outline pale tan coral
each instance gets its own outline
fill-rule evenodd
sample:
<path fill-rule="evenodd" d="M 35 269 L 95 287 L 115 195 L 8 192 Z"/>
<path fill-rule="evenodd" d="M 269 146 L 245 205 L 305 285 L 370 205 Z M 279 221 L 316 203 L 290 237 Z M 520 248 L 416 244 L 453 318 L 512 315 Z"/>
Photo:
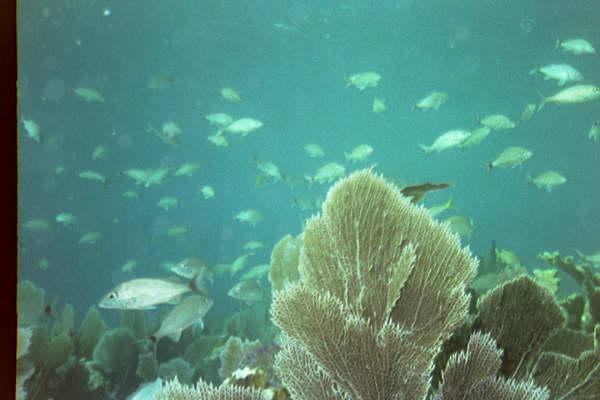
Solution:
<path fill-rule="evenodd" d="M 281 357 L 300 351 L 308 352 L 340 394 L 355 399 L 422 399 L 427 391 L 433 359 L 441 343 L 467 316 L 469 297 L 465 292 L 465 287 L 475 274 L 476 262 L 468 250 L 461 248 L 458 237 L 441 224 L 433 220 L 426 209 L 412 205 L 396 188 L 368 170 L 362 170 L 340 181 L 330 190 L 323 205 L 322 215 L 311 218 L 305 228 L 299 266 L 302 283 L 276 293 L 272 309 L 273 320 L 292 340 L 285 341 Z M 287 364 L 293 373 L 302 373 L 291 359 Z M 302 391 L 295 386 L 292 391 Z"/>
<path fill-rule="evenodd" d="M 155 400 L 263 400 L 262 391 L 251 388 L 244 388 L 226 384 L 216 387 L 211 384 L 200 381 L 194 386 L 181 385 L 176 377 L 174 379 L 166 382 L 156 396 Z"/>

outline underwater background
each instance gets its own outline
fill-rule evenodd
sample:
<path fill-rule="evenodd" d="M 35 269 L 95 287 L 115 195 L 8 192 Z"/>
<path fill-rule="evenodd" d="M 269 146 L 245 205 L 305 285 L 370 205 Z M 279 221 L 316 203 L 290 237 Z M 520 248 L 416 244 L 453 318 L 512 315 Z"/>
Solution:
<path fill-rule="evenodd" d="M 561 89 L 555 82 L 528 72 L 549 63 L 567 63 L 580 70 L 586 84 L 600 84 L 599 54 L 574 55 L 555 48 L 555 41 L 579 36 L 600 47 L 600 5 L 594 1 L 435 0 L 406 1 L 157 1 L 44 0 L 18 3 L 18 119 L 36 120 L 42 140 L 32 141 L 19 121 L 18 150 L 19 280 L 29 280 L 45 290 L 48 297 L 74 305 L 77 321 L 113 287 L 133 278 L 171 276 L 160 264 L 199 256 L 210 265 L 229 264 L 248 251 L 242 247 L 249 241 L 261 241 L 265 246 L 252 251 L 244 269 L 269 262 L 272 248 L 285 234 L 301 234 L 305 219 L 316 213 L 331 184 L 308 181 L 322 165 L 333 161 L 345 166 L 345 173 L 375 165 L 374 171 L 401 185 L 448 181 L 452 187 L 427 194 L 422 203 L 427 208 L 453 199 L 455 209 L 446 210 L 440 219 L 459 214 L 473 220 L 473 233 L 461 238 L 474 254 L 488 256 L 491 242 L 518 255 L 527 271 L 549 267 L 536 256 L 543 251 L 592 254 L 600 250 L 600 144 L 587 136 L 600 114 L 599 102 L 545 106 L 526 121 L 519 121 L 523 107 Z M 516 128 L 492 132 L 479 146 L 427 154 L 420 148 L 450 129 L 475 129 L 479 117 L 502 113 L 517 123 Z M 265 125 L 245 136 L 226 133 L 230 145 L 221 147 L 206 140 L 219 130 L 204 118 L 213 112 L 258 119 Z M 218 275 L 209 290 L 215 303 L 205 318 L 219 321 L 246 305 L 226 294 L 240 276 Z M 518 167 L 487 171 L 486 165 L 508 146 L 521 146 L 534 152 L 532 158 Z M 123 172 L 131 168 L 153 169 L 169 166 L 171 174 L 159 185 L 139 186 Z M 526 176 L 555 169 L 568 179 L 550 192 L 531 185 Z M 349 75 L 372 70 L 382 75 L 378 85 L 361 90 L 346 85 Z M 435 90 L 448 93 L 448 101 L 435 111 L 412 110 L 416 102 Z M 182 131 L 177 147 L 164 142 L 151 129 L 173 120 Z M 256 160 L 269 161 L 277 165 L 286 179 L 261 182 Z M 374 153 L 360 162 L 351 162 L 343 156 L 361 143 L 371 145 Z M 246 209 L 258 209 L 265 219 L 255 225 L 237 221 L 236 215 Z M 104 101 L 86 101 L 73 90 L 87 86 L 101 93 Z M 173 176 L 173 171 L 187 162 L 201 166 L 192 176 Z M 326 155 L 312 159 L 302 147 L 309 143 L 319 143 Z M 578 288 L 562 271 L 559 294 L 566 295 Z M 105 183 L 79 178 L 78 173 L 91 169 L 108 178 Z M 230 102 L 220 94 L 223 87 L 235 88 L 242 101 Z M 179 203 L 167 211 L 156 204 L 164 196 L 175 196 Z M 96 243 L 78 243 L 82 235 L 95 230 L 103 235 Z M 116 310 L 102 309 L 100 313 L 109 326 L 118 323 Z M 66 226 L 55 221 L 55 216 L 68 211 L 77 219 Z M 385 99 L 386 110 L 377 114 L 371 110 L 374 98 Z M 26 221 L 49 220 L 49 227 L 27 229 Z M 208 184 L 216 194 L 206 200 L 199 189 Z M 94 160 L 91 152 L 102 145 L 107 154 Z M 184 226 L 182 235 L 167 234 L 172 226 Z M 121 269 L 130 258 L 137 262 L 133 270 Z M 124 198 L 122 193 L 132 188 L 140 197 Z M 298 207 L 299 199 L 308 201 L 311 207 Z"/>

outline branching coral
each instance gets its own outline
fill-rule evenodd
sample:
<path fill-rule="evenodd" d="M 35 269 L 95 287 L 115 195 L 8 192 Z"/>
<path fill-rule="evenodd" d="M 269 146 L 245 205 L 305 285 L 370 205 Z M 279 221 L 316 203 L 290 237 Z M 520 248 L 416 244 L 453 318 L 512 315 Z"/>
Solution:
<path fill-rule="evenodd" d="M 194 386 L 189 386 L 181 385 L 177 378 L 166 382 L 155 398 L 155 400 L 264 400 L 262 396 L 262 391 L 257 389 L 249 388 L 244 388 L 226 384 L 216 387 L 211 384 L 200 381 Z"/>
<path fill-rule="evenodd" d="M 464 287 L 475 275 L 476 261 L 467 250 L 461 248 L 458 238 L 444 226 L 431 219 L 427 210 L 412 205 L 396 188 L 367 170 L 358 172 L 339 182 L 329 191 L 321 216 L 311 218 L 306 225 L 300 259 L 301 284 L 293 286 L 276 294 L 272 308 L 273 320 L 292 340 L 284 340 L 282 357 L 299 352 L 308 352 L 341 395 L 355 399 L 418 399 L 426 396 L 433 359 L 441 344 L 467 316 L 469 299 Z M 301 392 L 296 383 L 283 381 L 292 391 Z M 290 360 L 291 373 L 301 373 L 299 366 Z"/>

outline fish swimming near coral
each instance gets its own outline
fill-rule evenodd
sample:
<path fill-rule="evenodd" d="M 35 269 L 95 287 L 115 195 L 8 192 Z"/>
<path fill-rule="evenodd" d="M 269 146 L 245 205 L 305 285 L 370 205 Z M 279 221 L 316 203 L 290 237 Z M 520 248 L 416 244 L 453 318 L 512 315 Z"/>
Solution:
<path fill-rule="evenodd" d="M 196 323 L 201 331 L 204 327 L 203 322 L 203 318 L 213 305 L 213 300 L 206 296 L 202 295 L 191 295 L 184 299 L 172 309 L 162 322 L 159 329 L 151 338 L 155 342 L 166 336 L 175 342 L 179 342 L 182 331 Z"/>
<path fill-rule="evenodd" d="M 99 308 L 136 310 L 153 309 L 156 305 L 167 303 L 172 301 L 179 296 L 192 291 L 197 291 L 194 279 L 188 283 L 180 282 L 176 282 L 164 279 L 146 278 L 140 278 L 121 283 L 108 293 L 102 297 L 99 303 Z"/>
<path fill-rule="evenodd" d="M 437 190 L 445 189 L 451 186 L 451 183 L 434 183 L 426 182 L 426 183 L 415 185 L 406 186 L 400 190 L 402 194 L 407 197 L 411 197 L 412 204 L 420 202 L 427 192 Z"/>

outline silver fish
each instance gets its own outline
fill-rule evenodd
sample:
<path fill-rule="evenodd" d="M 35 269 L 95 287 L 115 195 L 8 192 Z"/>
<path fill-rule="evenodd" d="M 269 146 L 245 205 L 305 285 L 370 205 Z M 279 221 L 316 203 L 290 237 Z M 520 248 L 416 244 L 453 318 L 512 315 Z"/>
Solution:
<path fill-rule="evenodd" d="M 213 305 L 213 300 L 206 296 L 202 295 L 191 295 L 182 300 L 180 303 L 173 308 L 162 322 L 157 332 L 153 335 L 153 339 L 157 341 L 166 336 L 177 343 L 181 336 L 182 331 L 195 324 L 203 329 L 203 318 Z"/>
<path fill-rule="evenodd" d="M 135 279 L 120 284 L 104 296 L 99 303 L 99 307 L 111 309 L 153 309 L 156 305 L 170 302 L 177 297 L 181 295 L 196 289 L 194 282 L 188 284 L 161 279 L 147 278 Z"/>

